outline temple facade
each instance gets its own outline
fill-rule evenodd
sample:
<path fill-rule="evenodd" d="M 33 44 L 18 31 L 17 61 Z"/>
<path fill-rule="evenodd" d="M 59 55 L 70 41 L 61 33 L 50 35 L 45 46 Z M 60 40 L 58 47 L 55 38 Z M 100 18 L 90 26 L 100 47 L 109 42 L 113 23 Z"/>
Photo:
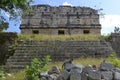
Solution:
<path fill-rule="evenodd" d="M 33 6 L 32 6 L 31 10 L 29 14 L 30 15 L 23 16 L 22 23 L 20 27 L 22 35 L 23 34 L 39 34 L 56 35 L 66 35 L 83 34 L 101 34 L 101 24 L 100 24 L 98 11 L 89 7 L 84 7 L 76 6 L 78 7 L 72 6 L 58 6 L 42 5 L 35 5 Z"/>

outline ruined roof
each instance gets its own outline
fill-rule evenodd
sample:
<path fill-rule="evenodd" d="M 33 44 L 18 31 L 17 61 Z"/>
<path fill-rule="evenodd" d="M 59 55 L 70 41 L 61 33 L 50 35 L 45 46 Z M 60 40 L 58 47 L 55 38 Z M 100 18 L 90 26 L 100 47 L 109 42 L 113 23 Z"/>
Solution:
<path fill-rule="evenodd" d="M 74 11 L 74 12 L 77 12 L 77 11 L 80 12 L 82 10 L 83 13 L 86 10 L 86 11 L 89 11 L 94 13 L 97 13 L 97 10 L 94 9 L 89 7 L 81 7 L 81 6 L 69 6 L 70 5 L 50 6 L 50 5 L 44 4 L 44 5 L 42 4 L 42 5 L 33 5 L 32 7 L 33 7 L 33 11 L 36 8 L 36 9 L 39 9 L 40 12 L 51 12 L 51 11 L 54 11 L 54 9 L 56 9 L 60 12 L 65 8 L 67 10 L 67 12 L 71 12 Z M 48 9 L 48 10 L 44 10 L 41 8 Z M 69 9 L 69 10 L 68 10 Z M 66 11 L 65 12 L 66 12 Z"/>
<path fill-rule="evenodd" d="M 58 6 L 42 5 L 34 5 L 33 4 L 32 9 L 29 15 L 25 16 L 23 16 L 23 18 L 22 23 L 20 28 L 52 28 L 50 27 L 54 28 L 58 28 L 56 27 L 63 28 L 68 27 L 68 26 L 72 28 L 76 28 L 79 27 L 77 28 L 83 27 L 84 29 L 84 27 L 88 28 L 92 27 L 93 28 L 101 28 L 101 26 L 99 22 L 99 16 L 98 11 L 89 7 L 72 6 Z"/>

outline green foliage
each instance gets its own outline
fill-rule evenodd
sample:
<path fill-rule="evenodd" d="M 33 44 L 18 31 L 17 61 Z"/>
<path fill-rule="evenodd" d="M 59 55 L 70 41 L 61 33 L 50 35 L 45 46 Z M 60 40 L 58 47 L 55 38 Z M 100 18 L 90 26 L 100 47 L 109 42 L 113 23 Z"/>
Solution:
<path fill-rule="evenodd" d="M 45 67 L 51 59 L 50 60 L 50 56 L 44 56 L 46 57 L 41 60 L 39 60 L 36 58 L 33 59 L 31 65 L 26 67 L 25 71 L 26 75 L 26 78 L 29 80 L 39 80 L 39 74 L 46 69 L 45 68 Z"/>
<path fill-rule="evenodd" d="M 18 71 L 20 72 L 9 73 L 5 73 L 5 76 L 1 77 L 0 76 L 0 80 L 24 80 L 24 78 L 25 72 L 23 71 Z"/>
<path fill-rule="evenodd" d="M 5 75 L 4 71 L 0 71 L 0 77 L 4 77 Z"/>
<path fill-rule="evenodd" d="M 6 30 L 8 27 L 8 23 L 3 21 L 0 21 L 0 32 L 2 32 L 2 30 Z"/>
<path fill-rule="evenodd" d="M 16 33 L 8 32 L 0 32 L 0 65 L 6 64 L 5 63 L 7 60 L 8 56 L 10 56 L 10 54 L 8 50 L 12 44 L 14 44 L 15 39 L 16 41 L 17 35 Z"/>
<path fill-rule="evenodd" d="M 34 1 L 32 0 L 0 0 L 0 31 L 2 31 L 8 28 L 8 23 L 9 23 L 7 19 L 8 18 L 10 19 L 8 20 L 15 20 L 15 24 L 14 22 L 15 25 L 21 22 L 19 22 L 20 20 L 20 16 L 21 16 L 23 12 L 27 11 L 27 13 L 30 9 L 30 3 Z M 3 16 L 6 15 L 6 14 L 10 16 L 8 17 Z"/>
<path fill-rule="evenodd" d="M 31 3 L 29 2 L 32 2 L 32 0 L 0 0 L 0 8 L 1 8 L 8 11 L 9 10 L 13 9 L 15 7 L 22 8 L 24 8 Z"/>
<path fill-rule="evenodd" d="M 120 33 L 120 28 L 115 26 L 114 29 L 114 33 Z"/>
<path fill-rule="evenodd" d="M 120 59 L 115 55 L 117 54 L 111 54 L 108 58 L 108 62 L 112 64 L 114 67 L 120 68 Z"/>

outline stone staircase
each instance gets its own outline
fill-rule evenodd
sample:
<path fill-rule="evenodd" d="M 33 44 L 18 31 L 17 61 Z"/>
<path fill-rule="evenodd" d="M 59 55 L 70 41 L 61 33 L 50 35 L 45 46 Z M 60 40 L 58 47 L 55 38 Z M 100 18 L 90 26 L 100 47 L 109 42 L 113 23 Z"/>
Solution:
<path fill-rule="evenodd" d="M 27 41 L 26 43 L 18 45 L 14 54 L 14 55 L 9 57 L 9 59 L 7 59 L 6 65 L 7 67 L 10 71 L 19 70 L 23 69 L 26 65 L 30 65 L 31 61 L 33 58 L 37 58 L 41 59 L 42 58 L 46 55 L 50 55 L 52 60 L 55 61 L 61 60 L 61 61 L 66 59 L 73 58 L 78 58 L 82 56 L 100 57 L 105 57 L 109 55 L 110 53 L 114 52 L 111 47 L 109 43 L 105 41 L 99 40 L 95 41 Z"/>
<path fill-rule="evenodd" d="M 120 57 L 120 46 L 119 48 L 120 44 L 120 33 L 112 33 L 111 36 L 110 35 L 108 41 L 111 43 L 112 47 L 115 51 L 118 57 Z"/>

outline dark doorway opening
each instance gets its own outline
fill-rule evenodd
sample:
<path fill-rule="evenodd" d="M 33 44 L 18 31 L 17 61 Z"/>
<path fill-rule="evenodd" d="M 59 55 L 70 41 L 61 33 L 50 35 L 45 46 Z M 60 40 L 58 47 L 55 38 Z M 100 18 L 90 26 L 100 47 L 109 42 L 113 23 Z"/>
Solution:
<path fill-rule="evenodd" d="M 89 34 L 91 32 L 88 30 L 83 30 L 84 35 L 85 34 Z"/>
<path fill-rule="evenodd" d="M 64 30 L 58 30 L 58 35 L 64 35 L 65 34 Z"/>
<path fill-rule="evenodd" d="M 39 34 L 39 31 L 37 30 L 33 30 L 33 34 Z"/>

